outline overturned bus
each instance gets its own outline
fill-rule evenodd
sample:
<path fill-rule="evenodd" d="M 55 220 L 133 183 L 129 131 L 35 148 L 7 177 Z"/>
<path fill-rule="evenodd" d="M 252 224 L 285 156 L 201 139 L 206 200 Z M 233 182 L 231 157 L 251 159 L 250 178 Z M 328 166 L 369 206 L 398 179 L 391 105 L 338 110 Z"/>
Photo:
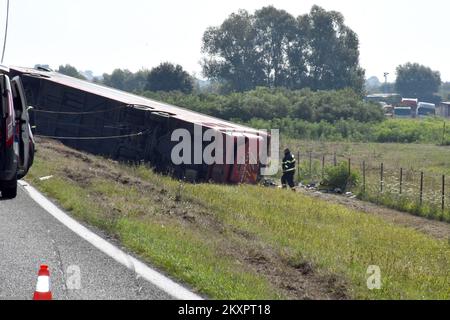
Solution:
<path fill-rule="evenodd" d="M 268 163 L 270 154 L 270 135 L 265 132 L 195 112 L 96 84 L 62 75 L 51 71 L 17 67 L 10 67 L 11 76 L 21 78 L 28 99 L 33 106 L 31 120 L 36 135 L 56 139 L 73 148 L 120 161 L 149 164 L 159 172 L 170 173 L 177 177 L 193 181 L 211 181 L 219 183 L 256 183 L 260 177 L 261 169 Z M 190 139 L 189 147 L 179 148 L 180 140 L 174 139 L 174 133 L 177 138 Z M 174 149 L 178 150 L 183 161 L 174 161 Z M 209 150 L 215 161 L 206 160 L 203 156 Z M 212 149 L 211 142 L 219 142 Z"/>

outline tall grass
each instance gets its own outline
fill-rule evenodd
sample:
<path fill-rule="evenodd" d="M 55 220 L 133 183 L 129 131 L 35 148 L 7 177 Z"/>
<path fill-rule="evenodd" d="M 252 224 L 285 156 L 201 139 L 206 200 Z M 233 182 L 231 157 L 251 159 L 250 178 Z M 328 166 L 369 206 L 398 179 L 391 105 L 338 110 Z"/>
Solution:
<path fill-rule="evenodd" d="M 334 156 L 338 164 L 341 160 L 348 164 L 349 158 L 351 167 L 359 176 L 359 186 L 353 189 L 354 193 L 359 195 L 361 199 L 420 216 L 438 220 L 450 222 L 450 149 L 440 146 L 413 144 L 408 145 L 398 144 L 328 143 L 330 142 L 316 143 L 310 141 L 288 140 L 284 144 L 294 150 L 301 150 L 298 171 L 300 181 L 304 183 L 314 182 L 317 184 L 324 180 L 323 173 L 334 167 Z M 423 188 L 421 197 L 420 190 L 421 171 L 424 173 Z M 445 181 L 444 196 L 442 196 L 442 176 L 446 174 Z M 363 163 L 365 164 L 365 186 L 362 185 Z M 381 164 L 383 164 L 383 189 L 381 185 Z M 325 155 L 324 167 L 322 170 L 322 162 Z M 400 178 L 401 170 L 403 174 L 401 183 Z M 444 211 L 442 207 L 442 200 L 444 200 Z"/>

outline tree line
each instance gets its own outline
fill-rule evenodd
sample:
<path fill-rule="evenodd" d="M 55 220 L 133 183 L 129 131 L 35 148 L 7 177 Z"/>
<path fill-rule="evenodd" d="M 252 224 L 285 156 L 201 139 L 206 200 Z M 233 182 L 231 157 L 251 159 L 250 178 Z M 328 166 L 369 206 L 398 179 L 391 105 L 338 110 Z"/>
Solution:
<path fill-rule="evenodd" d="M 437 103 L 450 97 L 449 83 L 442 85 L 442 82 L 440 72 L 433 70 L 429 67 L 416 63 L 406 63 L 397 67 L 396 72 L 397 77 L 395 83 L 383 83 L 382 85 L 376 77 L 369 79 L 366 85 L 369 93 L 398 93 L 407 98 L 416 98 L 422 101 Z"/>
<path fill-rule="evenodd" d="M 357 34 L 345 25 L 343 15 L 335 11 L 328 11 L 318 6 L 313 6 L 310 13 L 296 17 L 283 10 L 268 6 L 256 11 L 252 14 L 244 10 L 233 13 L 218 27 L 210 27 L 204 32 L 202 48 L 203 58 L 201 63 L 204 76 L 218 85 L 220 92 L 242 92 L 261 87 L 277 88 L 282 87 L 295 90 L 305 88 L 313 90 L 332 90 L 350 88 L 362 95 L 364 87 L 364 71 L 359 64 L 359 42 Z M 165 91 L 178 90 L 189 94 L 195 87 L 195 80 L 181 66 L 168 63 L 163 63 L 152 70 L 143 70 L 133 73 L 127 70 L 118 69 L 109 74 L 104 74 L 101 80 L 105 85 L 128 91 Z M 84 78 L 72 66 L 60 66 L 60 72 L 80 78 Z"/>
<path fill-rule="evenodd" d="M 335 11 L 327 11 L 318 6 L 313 6 L 309 14 L 302 15 L 295 17 L 284 10 L 279 10 L 271 5 L 255 11 L 254 15 L 243 9 L 230 15 L 220 26 L 208 28 L 204 34 L 202 51 L 205 55 L 202 62 L 203 72 L 205 76 L 223 83 L 232 91 L 242 92 L 261 86 L 294 89 L 309 88 L 313 90 L 327 90 L 351 88 L 362 94 L 364 82 L 364 71 L 359 64 L 359 40 L 357 34 L 346 25 L 342 14 Z"/>
<path fill-rule="evenodd" d="M 278 88 L 260 87 L 243 92 L 218 93 L 193 91 L 193 80 L 179 65 L 178 67 L 168 63 L 164 63 L 151 70 L 143 70 L 133 73 L 128 70 L 116 69 L 110 74 L 104 74 L 102 80 L 96 79 L 92 81 L 122 90 L 142 95 L 152 99 L 164 102 L 223 119 L 240 122 L 247 122 L 257 119 L 266 120 L 290 118 L 311 122 L 319 122 L 324 121 L 332 124 L 339 120 L 351 120 L 364 123 L 382 121 L 384 117 L 382 109 L 376 104 L 364 102 L 360 95 L 350 88 L 335 90 L 322 90 L 314 91 L 308 88 L 294 90 L 282 87 Z M 69 65 L 59 67 L 58 72 L 77 78 L 83 79 L 84 75 Z M 175 89 L 171 86 L 175 84 L 179 86 Z M 182 90 L 180 86 L 184 86 L 186 90 Z"/>
<path fill-rule="evenodd" d="M 194 92 L 223 92 L 218 87 L 212 88 L 212 83 L 208 82 L 209 90 L 200 87 L 197 79 L 188 74 L 180 65 L 175 65 L 169 62 L 165 62 L 150 70 L 140 70 L 135 73 L 128 70 L 116 69 L 110 74 L 105 73 L 101 79 L 88 79 L 79 71 L 74 67 L 70 65 L 60 66 L 57 71 L 63 74 L 77 78 L 89 80 L 122 90 L 139 94 L 145 91 L 163 91 L 167 92 L 174 91 L 179 91 L 186 94 Z M 397 67 L 397 77 L 395 83 L 382 83 L 375 77 L 368 79 L 365 85 L 368 94 L 375 93 L 398 93 L 407 98 L 417 98 L 421 101 L 439 103 L 443 100 L 450 101 L 450 83 L 442 83 L 441 77 L 439 72 L 418 63 L 407 63 Z"/>
<path fill-rule="evenodd" d="M 201 81 L 188 74 L 180 65 L 165 62 L 150 70 L 144 69 L 134 73 L 125 69 L 116 69 L 110 74 L 88 80 L 126 91 L 144 95 L 148 97 L 228 120 L 246 122 L 282 120 L 287 124 L 297 121 L 334 124 L 339 123 L 344 133 L 352 128 L 360 128 L 359 123 L 369 123 L 380 122 L 384 119 L 382 110 L 376 105 L 363 102 L 362 97 L 365 92 L 364 71 L 359 64 L 359 37 L 346 25 L 342 13 L 327 10 L 314 5 L 309 13 L 295 17 L 283 10 L 268 6 L 251 13 L 242 9 L 230 15 L 220 26 L 210 27 L 204 32 L 202 49 L 203 59 L 201 63 L 204 75 L 208 78 L 206 85 L 209 91 L 201 87 Z M 405 97 L 418 98 L 424 101 L 432 101 L 441 83 L 440 73 L 422 65 L 408 63 L 397 68 L 397 82 L 382 90 L 396 91 Z M 58 72 L 86 80 L 86 75 L 69 65 L 59 67 Z"/>
<path fill-rule="evenodd" d="M 175 65 L 169 62 L 165 62 L 150 70 L 143 69 L 134 73 L 126 69 L 116 69 L 110 74 L 104 73 L 102 77 L 94 77 L 88 78 L 80 71 L 68 64 L 59 66 L 56 72 L 69 76 L 83 80 L 87 80 L 98 83 L 121 90 L 136 93 L 140 93 L 146 91 L 180 91 L 184 93 L 191 93 L 194 88 L 194 79 L 179 65 Z M 36 65 L 35 67 L 39 68 L 50 69 L 48 65 Z"/>
<path fill-rule="evenodd" d="M 179 65 L 175 65 L 169 62 L 165 62 L 150 70 L 141 70 L 135 73 L 133 73 L 128 70 L 116 69 L 110 74 L 104 74 L 102 82 L 105 85 L 126 91 L 139 93 L 145 91 L 179 91 L 185 93 L 191 93 L 194 88 L 194 79 Z"/>
<path fill-rule="evenodd" d="M 359 64 L 359 40 L 355 32 L 345 25 L 345 19 L 341 13 L 334 11 L 328 11 L 318 6 L 313 6 L 309 13 L 295 17 L 284 10 L 279 10 L 271 5 L 257 10 L 252 14 L 245 10 L 232 13 L 220 26 L 210 27 L 204 32 L 202 49 L 203 57 L 201 64 L 204 76 L 208 78 L 206 86 L 210 91 L 224 93 L 248 91 L 260 87 L 276 88 L 281 87 L 293 90 L 308 88 L 312 90 L 331 90 L 351 88 L 361 96 L 367 92 L 372 93 L 399 93 L 403 96 L 437 103 L 442 100 L 437 92 L 446 99 L 450 96 L 446 87 L 442 87 L 440 73 L 418 63 L 408 63 L 398 66 L 396 83 L 381 83 L 375 76 L 375 84 L 370 82 L 364 83 L 364 71 Z M 137 93 L 145 91 L 179 91 L 186 93 L 203 90 L 201 81 L 189 75 L 180 65 L 165 62 L 150 70 L 141 70 L 135 73 L 128 70 L 117 69 L 97 79 L 90 79 L 118 89 Z M 86 77 L 70 65 L 59 67 L 59 72 L 82 79 Z"/>
<path fill-rule="evenodd" d="M 310 122 L 319 122 L 323 121 L 332 124 L 340 120 L 349 120 L 366 123 L 371 122 L 381 122 L 385 117 L 379 105 L 372 103 L 367 103 L 351 89 L 319 91 L 313 91 L 309 89 L 291 90 L 284 88 L 257 87 L 256 89 L 244 92 L 235 92 L 227 94 L 201 93 L 184 94 L 180 92 L 147 91 L 142 94 L 149 98 L 186 108 L 194 111 L 228 120 L 247 123 L 255 119 L 267 120 L 280 119 L 299 119 Z"/>

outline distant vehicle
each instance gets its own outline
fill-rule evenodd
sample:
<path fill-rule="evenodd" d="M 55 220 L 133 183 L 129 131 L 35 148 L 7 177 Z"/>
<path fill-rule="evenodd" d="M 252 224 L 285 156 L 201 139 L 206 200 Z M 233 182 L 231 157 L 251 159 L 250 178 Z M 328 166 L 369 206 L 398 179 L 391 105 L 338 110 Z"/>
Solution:
<path fill-rule="evenodd" d="M 415 118 L 417 113 L 417 109 L 419 101 L 418 99 L 410 98 L 403 98 L 401 102 L 399 107 L 403 107 L 408 108 L 408 106 L 411 110 L 411 112 L 410 117 L 411 117 Z"/>
<path fill-rule="evenodd" d="M 425 117 L 434 116 L 436 115 L 436 105 L 432 103 L 420 102 L 418 103 L 417 112 L 417 117 L 421 118 Z"/>
<path fill-rule="evenodd" d="M 394 117 L 394 106 L 390 105 L 384 105 L 383 108 L 383 112 L 384 110 L 385 117 L 390 118 Z"/>
<path fill-rule="evenodd" d="M 365 101 L 370 102 L 382 103 L 382 102 L 389 105 L 396 105 L 400 103 L 402 99 L 400 94 L 372 94 L 366 96 Z"/>
<path fill-rule="evenodd" d="M 413 112 L 411 107 L 395 107 L 394 110 L 394 118 L 411 118 L 412 116 L 412 112 Z"/>
<path fill-rule="evenodd" d="M 4 72 L 4 68 L 0 68 L 0 107 L 1 111 L 0 132 L 0 190 L 2 198 L 11 199 L 16 197 L 17 193 L 17 180 L 23 178 L 28 172 L 33 163 L 34 158 L 35 144 L 29 121 L 28 108 L 22 84 L 20 78 L 16 77 L 11 80 L 9 78 Z"/>

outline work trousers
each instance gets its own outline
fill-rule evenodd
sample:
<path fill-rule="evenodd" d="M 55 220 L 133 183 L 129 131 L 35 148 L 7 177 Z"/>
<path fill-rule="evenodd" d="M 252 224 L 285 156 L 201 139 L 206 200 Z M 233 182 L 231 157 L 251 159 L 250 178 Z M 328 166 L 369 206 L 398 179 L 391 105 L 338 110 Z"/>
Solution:
<path fill-rule="evenodd" d="M 281 181 L 283 188 L 287 188 L 287 186 L 288 184 L 290 188 L 294 188 L 295 186 L 294 180 L 295 172 L 296 171 L 291 171 L 283 173 L 283 175 L 281 179 Z"/>

